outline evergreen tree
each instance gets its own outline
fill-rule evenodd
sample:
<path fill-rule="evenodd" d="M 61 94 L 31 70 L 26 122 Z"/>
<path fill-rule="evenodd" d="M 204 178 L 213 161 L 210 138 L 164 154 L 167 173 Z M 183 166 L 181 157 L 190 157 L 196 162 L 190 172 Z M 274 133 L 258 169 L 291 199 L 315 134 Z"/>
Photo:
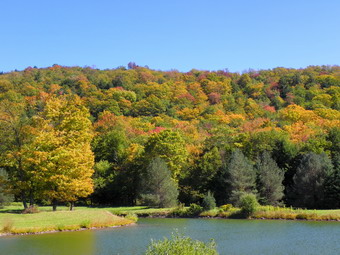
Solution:
<path fill-rule="evenodd" d="M 294 184 L 293 189 L 295 197 L 294 205 L 300 207 L 315 208 L 319 208 L 323 206 L 325 195 L 325 180 L 334 173 L 333 166 L 331 161 L 326 154 L 306 153 L 308 154 L 303 155 L 302 159 L 293 178 Z"/>
<path fill-rule="evenodd" d="M 171 173 L 163 159 L 156 157 L 151 162 L 148 166 L 142 180 L 141 185 L 141 197 L 144 202 L 149 205 L 153 205 L 161 207 L 171 207 L 177 204 L 178 191 L 176 182 L 171 178 Z"/>
<path fill-rule="evenodd" d="M 215 208 L 216 207 L 216 203 L 215 199 L 213 195 L 209 190 L 208 192 L 203 199 L 202 205 L 205 211 L 206 210 L 211 210 Z"/>
<path fill-rule="evenodd" d="M 277 205 L 278 201 L 282 199 L 284 187 L 282 183 L 284 178 L 284 172 L 279 168 L 274 160 L 270 156 L 269 152 L 265 151 L 257 158 L 256 166 L 255 166 L 258 175 L 257 188 L 259 192 L 260 200 L 261 204 L 272 205 Z"/>
<path fill-rule="evenodd" d="M 339 209 L 340 207 L 340 152 L 338 153 L 334 153 L 333 158 L 334 172 L 326 178 L 325 183 L 325 192 L 324 207 L 326 208 Z"/>
<path fill-rule="evenodd" d="M 255 188 L 256 184 L 256 174 L 252 165 L 250 161 L 245 157 L 241 151 L 237 149 L 231 155 L 231 157 L 227 167 L 228 171 L 228 183 L 230 187 L 230 201 L 234 204 L 238 204 L 241 196 L 245 193 L 257 193 Z"/>

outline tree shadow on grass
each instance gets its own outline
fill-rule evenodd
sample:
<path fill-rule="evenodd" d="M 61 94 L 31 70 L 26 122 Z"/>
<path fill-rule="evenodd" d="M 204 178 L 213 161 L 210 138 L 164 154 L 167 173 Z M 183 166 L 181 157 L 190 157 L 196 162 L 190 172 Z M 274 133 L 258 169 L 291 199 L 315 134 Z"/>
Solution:
<path fill-rule="evenodd" d="M 12 214 L 21 214 L 23 210 L 19 209 L 0 209 L 0 214 L 7 214 L 5 213 Z"/>

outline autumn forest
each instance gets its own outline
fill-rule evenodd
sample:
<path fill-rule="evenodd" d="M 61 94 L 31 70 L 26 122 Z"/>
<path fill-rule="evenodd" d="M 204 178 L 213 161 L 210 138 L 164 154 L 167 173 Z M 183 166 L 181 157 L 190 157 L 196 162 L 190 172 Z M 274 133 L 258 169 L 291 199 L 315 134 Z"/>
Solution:
<path fill-rule="evenodd" d="M 0 201 L 13 200 L 23 202 L 25 208 L 32 204 L 58 205 L 75 202 L 90 205 L 130 205 L 143 204 L 163 207 L 172 206 L 179 202 L 188 205 L 192 203 L 201 204 L 206 194 L 211 194 L 219 205 L 230 203 L 236 206 L 243 193 L 253 193 L 261 204 L 299 207 L 304 208 L 340 208 L 340 66 L 312 66 L 301 69 L 277 68 L 269 70 L 249 70 L 242 73 L 234 73 L 227 70 L 213 71 L 192 70 L 188 72 L 170 71 L 159 71 L 129 63 L 127 67 L 104 70 L 87 67 L 67 67 L 56 65 L 46 68 L 29 67 L 22 71 L 16 71 L 0 74 Z"/>

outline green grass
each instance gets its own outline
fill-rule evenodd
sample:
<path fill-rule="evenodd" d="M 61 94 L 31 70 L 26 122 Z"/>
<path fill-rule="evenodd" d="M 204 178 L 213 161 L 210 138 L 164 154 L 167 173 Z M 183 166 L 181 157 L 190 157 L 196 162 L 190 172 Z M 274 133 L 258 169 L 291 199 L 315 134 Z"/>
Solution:
<path fill-rule="evenodd" d="M 136 206 L 132 207 L 117 207 L 105 208 L 109 211 L 114 214 L 121 215 L 126 215 L 130 213 L 136 214 L 138 216 L 166 216 L 175 208 L 152 208 L 144 206 Z"/>
<path fill-rule="evenodd" d="M 289 219 L 293 220 L 297 219 L 306 220 L 340 220 L 340 210 L 319 210 L 297 209 L 283 207 L 265 206 L 261 206 L 257 208 L 257 209 L 252 218 L 278 219 Z"/>
<path fill-rule="evenodd" d="M 44 207 L 40 207 L 40 212 L 33 214 L 21 214 L 17 212 L 23 209 L 17 206 L 9 206 L 0 210 L 0 232 L 17 234 L 24 233 L 33 233 L 49 231 L 77 230 L 83 228 L 90 228 L 94 227 L 96 228 L 118 226 L 130 224 L 136 221 L 132 218 L 125 218 L 114 215 L 106 209 L 95 208 L 77 207 L 75 211 L 62 210 L 69 208 L 64 207 L 59 209 L 59 211 L 53 212 L 50 208 Z"/>

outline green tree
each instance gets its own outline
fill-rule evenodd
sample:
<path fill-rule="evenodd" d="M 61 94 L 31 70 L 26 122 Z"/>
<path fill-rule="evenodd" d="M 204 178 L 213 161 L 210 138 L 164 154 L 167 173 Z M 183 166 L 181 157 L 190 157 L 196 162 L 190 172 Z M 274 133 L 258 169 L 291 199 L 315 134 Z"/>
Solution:
<path fill-rule="evenodd" d="M 240 201 L 240 197 L 245 193 L 256 193 L 256 173 L 250 161 L 245 157 L 241 151 L 238 149 L 232 152 L 230 160 L 227 166 L 228 172 L 228 182 L 230 189 L 230 200 L 233 204 L 238 205 Z"/>
<path fill-rule="evenodd" d="M 5 170 L 0 168 L 0 208 L 1 208 L 8 203 L 13 201 L 13 197 L 14 198 L 12 194 L 8 193 L 8 191 L 6 188 L 8 180 L 8 176 Z"/>
<path fill-rule="evenodd" d="M 34 186 L 31 179 L 32 174 L 30 164 L 28 163 L 30 159 L 30 151 L 28 149 L 34 138 L 34 133 L 32 132 L 31 119 L 28 114 L 26 104 L 20 100 L 11 100 L 5 99 L 0 102 L 0 141 L 1 139 L 0 148 L 0 167 L 4 168 L 8 174 L 11 189 L 13 193 L 19 197 L 22 201 L 25 209 L 28 207 L 27 202 L 29 196 L 32 204 Z"/>
<path fill-rule="evenodd" d="M 169 130 L 165 130 L 151 136 L 146 143 L 145 148 L 145 157 L 147 162 L 150 162 L 153 158 L 158 157 L 162 158 L 166 162 L 167 166 L 171 172 L 174 179 L 176 179 L 180 173 L 182 168 L 187 160 L 188 153 L 186 149 L 184 140 L 178 132 Z"/>
<path fill-rule="evenodd" d="M 255 167 L 257 171 L 258 176 L 257 189 L 259 193 L 261 203 L 267 205 L 277 205 L 283 196 L 284 187 L 282 183 L 284 178 L 284 172 L 278 167 L 276 163 L 271 157 L 269 152 L 263 152 L 257 159 Z"/>
<path fill-rule="evenodd" d="M 216 207 L 216 203 L 215 199 L 213 195 L 209 190 L 208 192 L 204 197 L 202 203 L 203 209 L 206 210 L 211 210 L 215 208 Z"/>
<path fill-rule="evenodd" d="M 215 184 L 215 178 L 219 171 L 222 165 L 222 162 L 220 154 L 217 148 L 215 147 L 212 149 L 207 151 L 197 160 L 193 163 L 188 173 L 185 177 L 180 180 L 180 185 L 184 185 L 188 188 L 185 190 L 181 189 L 181 193 L 180 195 L 181 199 L 185 198 L 186 202 L 198 202 L 199 199 L 198 196 L 201 196 L 210 190 L 216 190 Z M 188 191 L 185 195 L 183 191 Z"/>
<path fill-rule="evenodd" d="M 293 177 L 294 183 L 293 191 L 295 192 L 295 200 L 294 204 L 295 206 L 311 208 L 319 208 L 323 206 L 325 195 L 325 180 L 334 172 L 332 163 L 326 154 L 306 153 L 308 154 L 303 155 L 302 159 L 297 169 L 295 176 Z"/>
<path fill-rule="evenodd" d="M 161 207 L 171 207 L 177 204 L 178 191 L 176 182 L 171 178 L 171 173 L 168 169 L 166 164 L 164 160 L 158 157 L 155 157 L 148 166 L 142 180 L 141 185 L 141 197 L 144 202 L 149 205 L 155 205 Z"/>
<path fill-rule="evenodd" d="M 325 197 L 323 205 L 326 208 L 339 209 L 340 207 L 340 152 L 336 153 L 334 153 L 333 158 L 334 171 L 332 174 L 328 175 L 326 179 L 324 184 L 325 188 Z"/>
<path fill-rule="evenodd" d="M 120 130 L 111 130 L 106 133 L 102 133 L 95 137 L 92 145 L 94 154 L 95 152 L 96 161 L 105 160 L 111 163 L 121 163 L 125 157 L 125 153 L 127 146 L 127 139 L 124 132 Z"/>

